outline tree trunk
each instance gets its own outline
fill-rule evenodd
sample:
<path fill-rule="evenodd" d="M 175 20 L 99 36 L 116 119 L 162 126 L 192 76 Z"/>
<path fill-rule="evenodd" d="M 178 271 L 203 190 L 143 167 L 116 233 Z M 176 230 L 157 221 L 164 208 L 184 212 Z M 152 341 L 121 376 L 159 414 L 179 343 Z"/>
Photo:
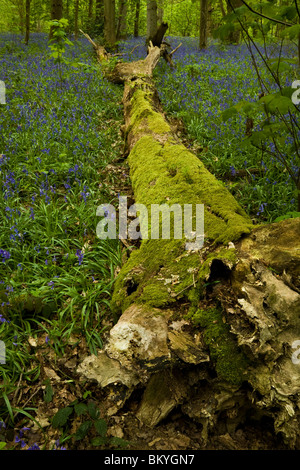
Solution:
<path fill-rule="evenodd" d="M 163 112 L 152 78 L 152 73 L 162 54 L 159 48 L 150 46 L 146 59 L 131 64 L 119 63 L 111 75 L 115 81 L 125 82 L 123 99 L 125 123 L 124 128 L 131 179 L 143 239 L 122 267 L 115 281 L 111 307 L 119 319 L 112 329 L 103 350 L 83 360 L 77 371 L 86 378 L 97 382 L 107 393 L 106 401 L 110 416 L 119 415 L 126 402 L 128 411 L 132 398 L 140 425 L 156 428 L 175 409 L 198 425 L 205 447 L 211 435 L 233 434 L 249 417 L 258 420 L 267 418 L 274 433 L 282 435 L 287 446 L 299 448 L 300 398 L 300 369 L 294 349 L 300 344 L 300 261 L 299 244 L 300 218 L 285 220 L 279 223 L 254 227 L 250 219 L 225 187 L 207 170 L 199 159 L 179 142 Z M 152 229 L 163 232 L 164 217 L 152 221 L 152 209 L 156 204 L 166 207 L 203 206 L 205 230 L 199 232 L 196 218 L 196 243 L 186 243 L 186 238 L 173 231 L 169 237 L 151 238 Z M 142 398 L 132 397 L 134 389 L 145 389 Z M 151 214 L 150 228 L 145 217 Z M 186 218 L 192 220 L 192 213 Z"/>
<path fill-rule="evenodd" d="M 139 33 L 139 26 L 140 8 L 140 0 L 136 0 L 135 16 L 134 25 L 134 37 L 138 37 Z"/>
<path fill-rule="evenodd" d="M 88 11 L 88 15 L 89 19 L 92 19 L 93 17 L 93 0 L 89 0 Z"/>
<path fill-rule="evenodd" d="M 24 26 L 25 20 L 24 22 L 25 11 L 24 4 L 24 0 L 19 0 L 18 4 L 17 4 L 19 16 L 19 30 L 20 34 L 24 35 Z"/>
<path fill-rule="evenodd" d="M 158 7 L 157 11 L 158 23 L 159 24 L 163 23 L 164 7 L 164 3 L 163 0 L 158 0 Z"/>
<path fill-rule="evenodd" d="M 147 0 L 147 43 L 154 36 L 157 30 L 157 24 L 158 20 L 157 15 L 157 2 L 154 0 Z"/>
<path fill-rule="evenodd" d="M 26 0 L 26 15 L 25 22 L 26 26 L 25 35 L 25 40 L 24 40 L 26 45 L 28 45 L 30 32 L 30 4 L 31 0 Z"/>
<path fill-rule="evenodd" d="M 59 20 L 62 18 L 63 14 L 63 4 L 62 0 L 51 0 L 51 20 Z M 52 37 L 52 28 L 50 28 L 49 39 L 53 38 Z"/>
<path fill-rule="evenodd" d="M 78 40 L 79 30 L 78 22 L 79 8 L 79 0 L 75 0 L 74 11 L 74 39 L 77 40 Z"/>
<path fill-rule="evenodd" d="M 208 0 L 201 0 L 200 9 L 200 32 L 199 45 L 200 49 L 205 49 L 207 46 L 208 26 Z"/>
<path fill-rule="evenodd" d="M 114 46 L 116 41 L 115 15 L 115 0 L 104 0 L 104 35 L 106 43 L 110 46 Z"/>
<path fill-rule="evenodd" d="M 117 36 L 117 40 L 126 38 L 127 34 L 127 9 L 128 5 L 127 4 L 127 0 L 120 0 L 119 7 L 118 17 Z"/>
<path fill-rule="evenodd" d="M 99 36 L 103 33 L 104 29 L 104 0 L 96 0 L 96 12 L 95 19 L 97 28 L 97 32 Z"/>
<path fill-rule="evenodd" d="M 219 3 L 223 18 L 227 15 L 226 14 L 225 8 L 223 2 L 223 0 L 219 0 Z"/>

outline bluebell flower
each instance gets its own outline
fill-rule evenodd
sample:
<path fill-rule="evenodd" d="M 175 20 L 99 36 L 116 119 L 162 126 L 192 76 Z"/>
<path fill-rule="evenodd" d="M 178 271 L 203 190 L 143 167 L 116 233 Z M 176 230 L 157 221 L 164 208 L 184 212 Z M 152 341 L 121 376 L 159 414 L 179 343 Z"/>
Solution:
<path fill-rule="evenodd" d="M 76 255 L 78 258 L 79 265 L 81 265 L 83 260 L 83 256 L 84 256 L 81 250 L 79 248 L 76 252 Z"/>

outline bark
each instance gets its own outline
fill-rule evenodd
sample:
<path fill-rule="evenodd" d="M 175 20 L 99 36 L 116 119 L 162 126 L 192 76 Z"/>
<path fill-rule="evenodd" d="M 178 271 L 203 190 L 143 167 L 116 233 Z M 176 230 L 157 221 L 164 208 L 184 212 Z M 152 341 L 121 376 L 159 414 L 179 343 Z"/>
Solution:
<path fill-rule="evenodd" d="M 31 0 L 26 0 L 26 11 L 25 26 L 26 30 L 25 31 L 25 40 L 24 40 L 26 45 L 28 45 L 30 33 L 30 6 Z"/>
<path fill-rule="evenodd" d="M 63 14 L 63 4 L 62 0 L 51 0 L 51 20 L 59 20 L 62 18 Z M 49 39 L 53 38 L 52 37 L 52 28 L 50 28 Z"/>
<path fill-rule="evenodd" d="M 88 14 L 90 20 L 93 16 L 93 0 L 89 0 L 88 9 Z"/>
<path fill-rule="evenodd" d="M 97 31 L 98 35 L 101 35 L 104 29 L 104 0 L 96 0 L 96 14 L 95 18 L 97 27 Z"/>
<path fill-rule="evenodd" d="M 24 35 L 24 26 L 25 22 L 24 19 L 25 13 L 24 0 L 19 0 L 17 4 L 17 6 L 19 17 L 19 30 L 20 34 Z"/>
<path fill-rule="evenodd" d="M 157 24 L 158 20 L 157 15 L 157 2 L 154 0 L 147 0 L 147 43 L 154 36 L 157 30 Z"/>
<path fill-rule="evenodd" d="M 77 370 L 80 375 L 97 382 L 107 393 L 110 416 L 118 414 L 135 389 L 145 390 L 139 401 L 136 415 L 142 426 L 156 427 L 176 408 L 195 423 L 201 424 L 201 437 L 205 442 L 224 425 L 229 433 L 241 427 L 249 415 L 259 420 L 265 417 L 271 420 L 274 433 L 281 434 L 289 448 L 299 448 L 300 398 L 300 369 L 295 360 L 295 341 L 300 340 L 300 255 L 298 247 L 300 226 L 300 219 L 289 219 L 276 224 L 255 227 L 234 198 L 203 165 L 199 159 L 179 142 L 163 112 L 152 78 L 154 68 L 162 54 L 160 48 L 150 46 L 147 58 L 134 64 L 118 64 L 112 74 L 114 81 L 125 82 L 123 99 L 125 124 L 124 129 L 131 179 L 136 203 L 144 204 L 150 214 L 152 204 L 204 204 L 205 233 L 203 246 L 187 250 L 185 238 L 155 239 L 147 238 L 147 231 L 143 231 L 144 236 L 139 248 L 132 252 L 116 279 L 112 301 L 112 307 L 119 320 L 111 330 L 104 348 L 98 355 L 85 358 Z"/>
<path fill-rule="evenodd" d="M 79 29 L 78 24 L 79 5 L 79 0 L 75 0 L 74 13 L 74 36 L 75 40 L 78 40 Z"/>
<path fill-rule="evenodd" d="M 139 26 L 140 8 L 140 0 L 136 0 L 135 18 L 134 21 L 134 37 L 138 37 L 139 35 Z"/>
<path fill-rule="evenodd" d="M 105 20 L 104 27 L 104 34 L 105 40 L 109 46 L 114 46 L 116 41 L 116 35 L 115 14 L 115 0 L 104 0 L 104 16 Z"/>
<path fill-rule="evenodd" d="M 117 34 L 117 40 L 126 38 L 127 34 L 127 9 L 128 7 L 127 0 L 120 0 L 119 7 L 118 19 Z"/>
<path fill-rule="evenodd" d="M 168 23 L 162 23 L 157 29 L 153 37 L 150 38 L 151 42 L 152 42 L 153 46 L 161 47 L 162 42 L 165 34 L 168 28 Z"/>
<path fill-rule="evenodd" d="M 102 62 L 107 60 L 109 56 L 106 51 L 104 47 L 94 42 L 90 37 L 90 36 L 81 30 L 80 31 L 87 39 L 92 45 L 96 55 L 99 62 Z"/>
<path fill-rule="evenodd" d="M 163 0 L 159 0 L 158 3 L 157 13 L 158 21 L 159 24 L 163 23 L 164 9 L 164 4 Z"/>
<path fill-rule="evenodd" d="M 227 15 L 226 14 L 225 8 L 223 2 L 223 0 L 219 0 L 219 3 L 223 18 Z"/>
<path fill-rule="evenodd" d="M 208 25 L 208 0 L 201 0 L 200 9 L 200 30 L 199 45 L 200 49 L 205 49 L 207 46 Z"/>

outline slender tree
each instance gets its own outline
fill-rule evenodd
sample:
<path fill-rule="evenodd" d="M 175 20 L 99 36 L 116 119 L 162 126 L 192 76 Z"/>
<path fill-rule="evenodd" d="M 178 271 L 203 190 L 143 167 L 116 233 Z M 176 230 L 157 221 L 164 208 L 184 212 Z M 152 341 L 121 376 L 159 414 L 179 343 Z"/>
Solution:
<path fill-rule="evenodd" d="M 226 12 L 225 7 L 223 1 L 224 0 L 219 0 L 220 10 L 221 8 L 222 16 L 224 17 L 226 16 Z"/>
<path fill-rule="evenodd" d="M 128 4 L 127 0 L 120 0 L 119 3 L 118 19 L 117 32 L 117 40 L 126 38 L 127 32 L 127 12 Z"/>
<path fill-rule="evenodd" d="M 104 26 L 104 0 L 96 0 L 96 4 L 95 2 L 96 8 L 95 22 L 96 28 L 96 32 L 99 36 L 103 34 Z"/>
<path fill-rule="evenodd" d="M 139 33 L 139 26 L 140 8 L 140 0 L 136 0 L 135 10 L 134 27 L 134 37 L 138 37 Z"/>
<path fill-rule="evenodd" d="M 93 15 L 93 0 L 89 0 L 88 9 L 88 15 L 89 19 L 92 19 Z"/>
<path fill-rule="evenodd" d="M 62 18 L 63 14 L 63 1 L 61 0 L 51 0 L 51 20 L 59 20 Z M 52 37 L 52 28 L 50 28 L 49 39 L 53 38 Z"/>
<path fill-rule="evenodd" d="M 200 49 L 205 49 L 207 46 L 208 26 L 208 0 L 201 0 L 200 7 L 200 28 L 199 45 Z"/>
<path fill-rule="evenodd" d="M 25 38 L 24 40 L 26 45 L 28 45 L 30 32 L 30 8 L 31 0 L 26 0 L 25 7 Z"/>
<path fill-rule="evenodd" d="M 78 23 L 79 5 L 79 0 L 75 0 L 74 9 L 74 36 L 75 40 L 78 40 L 79 30 Z"/>
<path fill-rule="evenodd" d="M 104 0 L 104 38 L 108 45 L 113 46 L 115 45 L 116 39 L 115 17 L 115 0 Z"/>
<path fill-rule="evenodd" d="M 164 9 L 164 1 L 162 0 L 158 0 L 158 4 L 157 5 L 158 9 L 157 10 L 158 22 L 159 24 L 163 23 Z"/>
<path fill-rule="evenodd" d="M 147 42 L 156 34 L 157 28 L 158 19 L 157 14 L 157 4 L 156 0 L 147 0 Z"/>

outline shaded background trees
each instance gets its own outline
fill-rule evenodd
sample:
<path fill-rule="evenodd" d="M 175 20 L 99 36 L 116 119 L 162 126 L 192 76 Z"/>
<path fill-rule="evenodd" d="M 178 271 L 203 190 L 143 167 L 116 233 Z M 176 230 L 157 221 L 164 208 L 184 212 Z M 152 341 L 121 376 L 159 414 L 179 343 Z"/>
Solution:
<path fill-rule="evenodd" d="M 211 31 L 217 27 L 230 9 L 227 0 L 172 0 L 168 1 L 160 0 L 1 0 L 0 7 L 0 31 L 18 32 L 24 35 L 25 42 L 29 41 L 29 32 L 49 32 L 50 19 L 59 19 L 63 16 L 69 23 L 68 33 L 77 38 L 79 29 L 83 29 L 93 37 L 104 38 L 109 43 L 113 44 L 118 40 L 131 36 L 145 36 L 149 38 L 155 34 L 157 26 L 164 21 L 168 23 L 168 34 L 178 36 L 200 36 L 199 43 L 200 47 L 206 47 L 211 36 Z M 241 0 L 234 0 L 234 5 L 239 5 Z M 201 16 L 201 11 L 207 13 Z"/>

